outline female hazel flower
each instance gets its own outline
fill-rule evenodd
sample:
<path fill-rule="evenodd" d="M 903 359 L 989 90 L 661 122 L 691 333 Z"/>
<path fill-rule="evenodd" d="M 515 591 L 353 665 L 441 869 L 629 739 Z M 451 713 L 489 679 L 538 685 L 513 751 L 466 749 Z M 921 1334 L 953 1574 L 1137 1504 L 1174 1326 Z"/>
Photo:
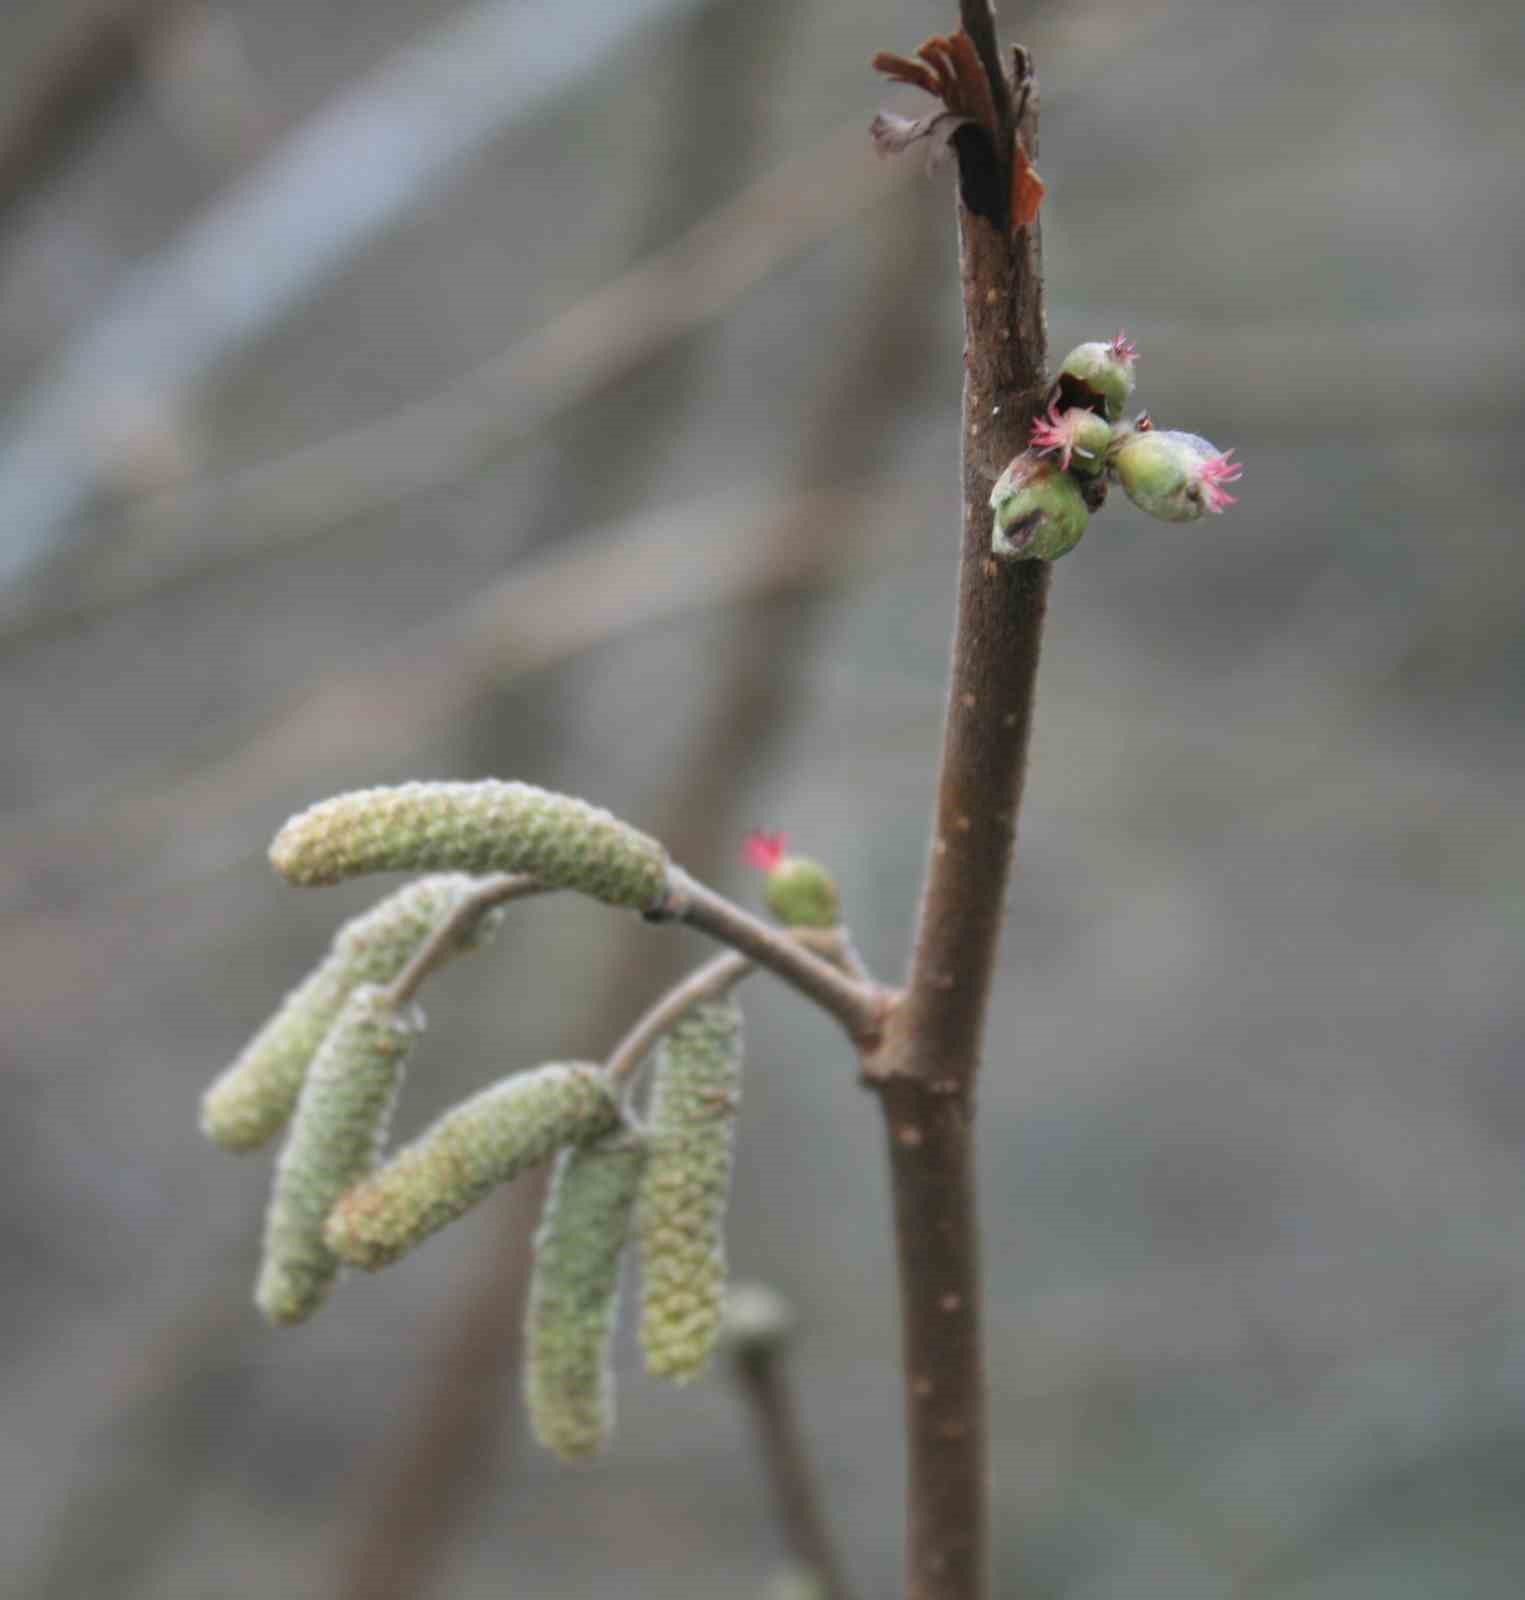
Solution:
<path fill-rule="evenodd" d="M 1113 450 L 1108 467 L 1134 504 L 1153 516 L 1171 522 L 1192 522 L 1208 513 L 1218 514 L 1237 500 L 1224 486 L 1239 481 L 1243 465 L 1231 460 L 1232 452 L 1220 452 L 1209 441 L 1185 432 L 1161 430 L 1127 432 Z"/>
<path fill-rule="evenodd" d="M 1112 432 L 1106 420 L 1093 411 L 1078 407 L 1060 412 L 1058 401 L 1050 403 L 1046 416 L 1035 420 L 1032 426 L 1030 444 L 1032 451 L 1040 456 L 1057 453 L 1059 468 L 1092 477 L 1104 471 Z"/>
<path fill-rule="evenodd" d="M 993 487 L 990 504 L 995 513 L 991 547 L 994 555 L 1010 559 L 1056 559 L 1077 545 L 1088 524 L 1089 514 L 1082 492 L 1074 477 L 1051 462 L 1027 452 L 1012 461 Z"/>
<path fill-rule="evenodd" d="M 1134 387 L 1137 347 L 1124 333 L 1120 332 L 1113 340 L 1084 343 L 1071 350 L 1061 365 L 1057 381 L 1062 390 L 1066 377 L 1085 388 L 1102 405 L 1107 420 L 1115 422 L 1120 418 Z"/>

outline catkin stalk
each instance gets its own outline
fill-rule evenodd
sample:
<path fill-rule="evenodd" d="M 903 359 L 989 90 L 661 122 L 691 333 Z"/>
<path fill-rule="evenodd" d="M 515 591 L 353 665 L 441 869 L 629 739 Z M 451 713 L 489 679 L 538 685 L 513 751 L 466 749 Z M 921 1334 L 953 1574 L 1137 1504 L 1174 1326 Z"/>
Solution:
<path fill-rule="evenodd" d="M 263 1262 L 254 1298 L 272 1324 L 291 1324 L 305 1320 L 320 1306 L 337 1275 L 340 1263 L 323 1240 L 323 1222 L 339 1195 L 374 1165 L 400 1087 L 406 1056 L 423 1022 L 415 1007 L 399 1014 L 380 987 L 362 984 L 351 995 L 316 1055 L 302 1088 L 291 1130 L 278 1163 L 266 1220 Z"/>
<path fill-rule="evenodd" d="M 526 1321 L 525 1392 L 532 1427 L 541 1444 L 568 1460 L 596 1455 L 606 1447 L 614 1426 L 614 1385 L 610 1356 L 618 1309 L 619 1270 L 646 1155 L 644 1144 L 632 1136 L 563 1151 L 558 1160 L 535 1244 L 535 1262 Z"/>
<path fill-rule="evenodd" d="M 434 930 L 478 887 L 476 880 L 462 873 L 424 877 L 387 897 L 367 913 L 348 922 L 335 936 L 328 956 L 288 998 L 231 1065 L 206 1091 L 201 1106 L 201 1125 L 205 1134 L 222 1148 L 237 1152 L 255 1150 L 273 1138 L 291 1117 L 309 1065 L 352 991 L 361 983 L 391 983 Z M 491 913 L 479 920 L 472 943 L 484 943 L 498 920 Z"/>
<path fill-rule="evenodd" d="M 454 1108 L 381 1167 L 345 1193 L 328 1218 L 324 1234 L 330 1249 L 347 1263 L 373 1270 L 392 1262 L 482 1200 L 492 1190 L 567 1145 L 593 1140 L 613 1130 L 619 1119 L 618 1106 L 601 1068 L 590 1064 L 553 1064 L 500 1081 Z"/>
<path fill-rule="evenodd" d="M 659 1049 L 648 1116 L 649 1155 L 638 1202 L 638 1230 L 643 1281 L 641 1337 L 648 1371 L 684 1383 L 702 1374 L 720 1331 L 726 1276 L 724 1221 L 729 1192 L 742 1060 L 741 1015 L 733 1001 L 699 1005 L 676 1025 Z"/>

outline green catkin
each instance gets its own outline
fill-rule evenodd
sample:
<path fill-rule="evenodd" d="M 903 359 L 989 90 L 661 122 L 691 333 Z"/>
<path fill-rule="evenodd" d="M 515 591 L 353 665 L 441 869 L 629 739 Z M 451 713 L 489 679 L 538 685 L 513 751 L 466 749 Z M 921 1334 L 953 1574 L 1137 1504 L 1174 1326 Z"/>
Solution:
<path fill-rule="evenodd" d="M 201 1104 L 201 1127 L 209 1139 L 228 1151 L 251 1151 L 265 1144 L 288 1122 L 310 1063 L 353 989 L 362 983 L 389 984 L 439 925 L 480 885 L 464 873 L 424 877 L 387 897 L 367 913 L 350 921 L 338 933 L 325 960 L 286 1000 L 226 1071 L 207 1089 Z M 471 943 L 484 943 L 497 924 L 491 912 L 479 920 Z"/>
<path fill-rule="evenodd" d="M 563 1151 L 558 1158 L 536 1244 L 526 1323 L 525 1392 L 532 1428 L 541 1444 L 569 1461 L 598 1454 L 606 1448 L 614 1426 L 614 1385 L 610 1356 L 618 1309 L 619 1270 L 647 1152 L 637 1137 L 627 1136 Z"/>
<path fill-rule="evenodd" d="M 600 1067 L 582 1063 L 550 1065 L 500 1081 L 458 1105 L 376 1171 L 345 1193 L 329 1215 L 324 1234 L 329 1248 L 346 1263 L 372 1270 L 389 1264 L 482 1200 L 490 1191 L 567 1145 L 587 1142 L 612 1131 L 619 1120 L 617 1102 Z"/>
<path fill-rule="evenodd" d="M 338 1019 L 316 1053 L 301 1090 L 291 1130 L 279 1160 L 265 1226 L 264 1257 L 254 1298 L 268 1321 L 280 1325 L 302 1322 L 320 1306 L 338 1273 L 339 1262 L 323 1240 L 323 1221 L 345 1189 L 370 1170 L 379 1153 L 401 1082 L 407 1054 L 423 1022 L 415 1007 L 400 1013 L 380 986 L 361 985 L 349 996 Z"/>
<path fill-rule="evenodd" d="M 271 863 L 291 882 L 306 885 L 332 884 L 356 875 L 391 869 L 529 872 L 548 887 L 575 890 L 606 902 L 645 911 L 659 906 L 666 892 L 668 858 L 661 844 L 603 810 L 582 801 L 515 782 L 486 780 L 479 782 L 412 783 L 343 794 L 316 805 L 288 821 L 271 845 Z"/>
<path fill-rule="evenodd" d="M 640 1189 L 637 1222 L 642 1269 L 641 1340 L 649 1372 L 684 1383 L 702 1374 L 720 1331 L 726 1276 L 724 1221 L 729 1191 L 742 1059 L 741 1015 L 732 1001 L 698 1005 L 675 1026 L 659 1048 L 648 1115 L 649 1158 Z"/>

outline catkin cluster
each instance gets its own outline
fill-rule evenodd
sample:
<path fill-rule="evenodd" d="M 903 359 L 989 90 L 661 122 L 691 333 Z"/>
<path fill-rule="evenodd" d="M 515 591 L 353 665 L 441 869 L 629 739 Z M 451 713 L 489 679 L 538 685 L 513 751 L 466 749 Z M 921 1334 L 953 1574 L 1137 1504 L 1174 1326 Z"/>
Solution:
<path fill-rule="evenodd" d="M 742 1033 L 740 1012 L 730 1000 L 698 1006 L 677 1024 L 659 1049 L 648 1116 L 649 1156 L 639 1196 L 638 1229 L 642 1271 L 641 1339 L 648 1371 L 683 1382 L 698 1376 L 706 1366 L 720 1328 L 726 1277 L 724 1218 L 729 1193 L 742 1061 Z"/>
<path fill-rule="evenodd" d="M 553 1063 L 496 1082 L 450 1110 L 420 1136 L 384 1160 L 383 1145 L 408 1056 L 424 1022 L 410 997 L 427 972 L 458 944 L 469 946 L 490 935 L 500 894 L 474 874 L 508 871 L 634 909 L 655 910 L 667 895 L 668 859 L 661 845 L 595 807 L 521 783 L 410 784 L 341 795 L 292 818 L 272 845 L 272 861 L 294 883 L 329 883 L 369 871 L 441 869 L 404 887 L 340 930 L 328 955 L 204 1095 L 201 1120 L 208 1137 L 229 1150 L 253 1150 L 289 1123 L 267 1213 L 256 1303 L 274 1324 L 300 1323 L 320 1307 L 344 1265 L 373 1269 L 389 1264 L 533 1164 L 556 1162 L 539 1231 L 527 1313 L 525 1395 L 536 1437 L 566 1459 L 594 1455 L 608 1444 L 615 1414 L 611 1357 L 622 1259 L 632 1235 L 638 1238 L 643 1282 L 641 1337 L 649 1372 L 683 1382 L 701 1373 L 721 1331 L 726 1272 L 723 1232 L 740 1084 L 742 1020 L 729 996 L 692 1005 L 656 1047 L 646 1126 L 623 1109 L 615 1075 L 591 1062 Z M 820 865 L 768 847 L 769 905 L 789 925 L 832 928 L 840 919 L 835 886 Z M 479 894 L 476 923 L 456 926 Z"/>
<path fill-rule="evenodd" d="M 990 503 L 995 513 L 991 550 L 1005 558 L 1055 560 L 1075 547 L 1086 530 L 1090 513 L 1104 503 L 1109 482 L 1116 482 L 1141 510 L 1168 522 L 1191 522 L 1235 503 L 1226 486 L 1241 476 L 1241 466 L 1198 435 L 1155 429 L 1146 413 L 1126 422 L 1122 416 L 1134 387 L 1135 346 L 1121 333 L 1113 340 L 1084 343 L 1068 353 L 1051 388 L 1046 415 L 1033 424 L 1029 448 L 1010 463 L 993 488 Z"/>
<path fill-rule="evenodd" d="M 291 882 L 303 885 L 328 885 L 359 875 L 389 870 L 529 873 L 550 888 L 572 889 L 606 902 L 643 911 L 658 907 L 666 894 L 668 859 L 663 845 L 605 811 L 578 799 L 515 782 L 485 780 L 478 782 L 422 782 L 351 792 L 322 802 L 292 818 L 279 832 L 269 852 L 275 868 Z"/>

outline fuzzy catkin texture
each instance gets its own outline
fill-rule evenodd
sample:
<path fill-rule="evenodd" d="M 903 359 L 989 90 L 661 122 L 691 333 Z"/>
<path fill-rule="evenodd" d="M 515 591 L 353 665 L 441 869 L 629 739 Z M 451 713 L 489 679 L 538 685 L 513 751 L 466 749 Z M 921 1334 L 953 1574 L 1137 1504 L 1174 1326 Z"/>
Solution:
<path fill-rule="evenodd" d="M 330 1249 L 349 1264 L 374 1270 L 392 1262 L 485 1198 L 493 1189 L 567 1145 L 586 1142 L 612 1131 L 619 1119 L 618 1106 L 601 1068 L 590 1064 L 553 1064 L 498 1082 L 459 1105 L 344 1196 L 330 1213 L 324 1234 Z"/>
<path fill-rule="evenodd" d="M 610 1356 L 617 1318 L 619 1270 L 647 1152 L 641 1140 L 631 1137 L 564 1151 L 558 1160 L 535 1245 L 535 1262 L 526 1321 L 525 1392 L 532 1428 L 541 1444 L 569 1461 L 599 1454 L 607 1445 L 614 1427 L 614 1384 Z"/>
<path fill-rule="evenodd" d="M 473 872 L 529 872 L 548 887 L 572 889 L 606 902 L 645 911 L 659 906 L 666 892 L 668 859 L 660 843 L 587 802 L 520 783 L 486 780 L 479 782 L 415 783 L 348 793 L 320 803 L 288 821 L 271 846 L 271 863 L 294 884 L 320 885 L 375 871 L 452 869 Z"/>
<path fill-rule="evenodd" d="M 340 1195 L 375 1164 L 400 1087 L 407 1054 L 423 1023 L 415 1007 L 398 1013 L 381 987 L 363 984 L 350 995 L 338 1019 L 315 1056 L 300 1095 L 291 1130 L 279 1160 L 265 1226 L 264 1255 L 255 1298 L 266 1319 L 281 1325 L 304 1321 L 321 1305 L 338 1273 L 339 1262 L 323 1240 L 323 1222 Z"/>
<path fill-rule="evenodd" d="M 201 1106 L 201 1126 L 206 1136 L 224 1149 L 237 1152 L 254 1150 L 269 1141 L 287 1122 L 295 1106 L 309 1065 L 352 991 L 361 983 L 385 984 L 392 981 L 432 933 L 477 886 L 476 880 L 461 873 L 424 877 L 387 897 L 371 910 L 345 924 L 334 938 L 329 955 L 287 999 L 224 1073 L 206 1091 Z M 496 923 L 486 915 L 480 920 L 472 944 L 484 943 Z"/>
<path fill-rule="evenodd" d="M 698 1006 L 677 1024 L 659 1049 L 648 1116 L 650 1153 L 639 1196 L 638 1227 L 643 1282 L 641 1336 L 648 1371 L 684 1383 L 702 1374 L 720 1332 L 726 1277 L 724 1222 L 729 1193 L 742 1060 L 741 1015 L 730 1001 Z"/>

